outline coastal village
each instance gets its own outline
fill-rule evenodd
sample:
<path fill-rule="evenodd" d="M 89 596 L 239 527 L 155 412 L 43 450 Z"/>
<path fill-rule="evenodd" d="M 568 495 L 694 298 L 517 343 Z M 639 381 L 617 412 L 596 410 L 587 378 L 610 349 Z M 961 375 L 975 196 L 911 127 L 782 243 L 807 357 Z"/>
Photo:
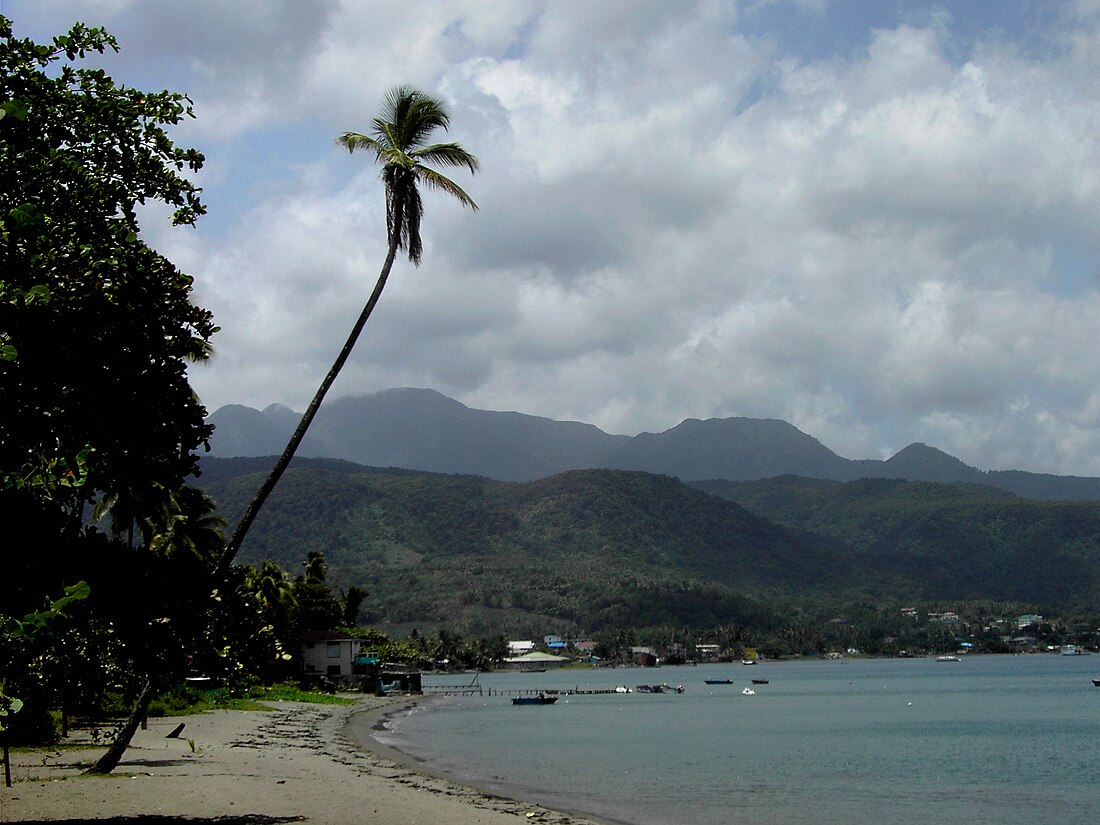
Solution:
<path fill-rule="evenodd" d="M 924 614 L 925 622 L 942 628 L 947 632 L 933 636 L 936 644 L 926 647 L 898 647 L 898 637 L 884 637 L 883 644 L 896 646 L 893 655 L 902 658 L 925 656 L 974 656 L 986 653 L 1081 655 L 1098 653 L 1098 628 L 1080 622 L 1069 628 L 1056 628 L 1036 613 L 987 620 L 975 634 L 954 611 L 934 611 Z M 539 672 L 570 667 L 657 667 L 663 664 L 710 664 L 726 662 L 753 663 L 767 659 L 758 648 L 749 646 L 726 647 L 714 642 L 697 642 L 689 648 L 677 641 L 660 647 L 630 644 L 612 658 L 599 655 L 607 652 L 596 640 L 548 635 L 539 640 L 508 640 L 506 654 L 492 663 L 492 669 L 526 672 Z M 378 651 L 370 649 L 370 641 L 334 630 L 312 633 L 301 647 L 302 677 L 332 684 L 358 687 L 374 692 L 421 692 L 421 668 L 405 663 L 381 661 Z M 805 656 L 829 659 L 867 655 L 855 646 L 807 652 Z M 447 660 L 424 662 L 433 673 L 470 669 L 467 663 Z M 921 619 L 916 608 L 904 607 L 898 612 L 907 620 L 916 622 Z"/>

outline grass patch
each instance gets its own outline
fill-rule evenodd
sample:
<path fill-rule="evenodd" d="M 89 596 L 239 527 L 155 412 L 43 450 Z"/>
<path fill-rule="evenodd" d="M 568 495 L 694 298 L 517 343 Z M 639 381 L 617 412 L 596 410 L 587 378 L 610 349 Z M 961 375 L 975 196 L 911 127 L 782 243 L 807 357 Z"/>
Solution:
<path fill-rule="evenodd" d="M 317 691 L 308 691 L 290 683 L 272 686 L 255 688 L 250 691 L 251 697 L 260 701 L 290 701 L 307 703 L 341 705 L 354 704 L 356 700 Z"/>
<path fill-rule="evenodd" d="M 234 695 L 223 689 L 201 690 L 185 685 L 161 695 L 151 705 L 149 715 L 153 717 L 194 715 L 216 710 L 241 710 L 246 711 L 271 710 L 264 702 L 281 701 L 336 705 L 353 704 L 354 700 L 319 691 L 305 690 L 291 683 L 269 686 L 253 686 L 243 695 Z"/>

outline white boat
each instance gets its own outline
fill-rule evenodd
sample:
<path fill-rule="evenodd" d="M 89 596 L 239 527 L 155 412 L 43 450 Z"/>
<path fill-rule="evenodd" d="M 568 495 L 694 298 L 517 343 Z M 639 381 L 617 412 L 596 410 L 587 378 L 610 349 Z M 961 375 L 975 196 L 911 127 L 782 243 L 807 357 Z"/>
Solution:
<path fill-rule="evenodd" d="M 936 662 L 960 662 L 961 660 L 959 656 L 952 654 L 946 654 L 937 657 Z"/>
<path fill-rule="evenodd" d="M 749 687 L 745 687 L 742 691 L 743 696 L 744 695 L 755 695 L 755 691 Z"/>

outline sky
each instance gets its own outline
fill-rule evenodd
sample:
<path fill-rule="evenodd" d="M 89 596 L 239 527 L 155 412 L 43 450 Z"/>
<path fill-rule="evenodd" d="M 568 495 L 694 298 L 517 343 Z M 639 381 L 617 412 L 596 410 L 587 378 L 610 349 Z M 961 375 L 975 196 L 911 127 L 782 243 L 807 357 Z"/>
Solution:
<path fill-rule="evenodd" d="M 195 298 L 220 325 L 211 362 L 191 367 L 190 380 L 210 412 L 226 404 L 306 406 L 369 294 L 385 255 L 384 198 L 378 167 L 368 153 L 349 154 L 334 142 L 343 131 L 368 131 L 388 89 L 407 83 L 443 98 L 451 114 L 450 139 L 479 156 L 481 171 L 447 170 L 480 206 L 476 213 L 441 193 L 426 190 L 421 267 L 401 261 L 329 400 L 404 386 L 433 388 L 472 407 L 588 422 L 619 435 L 664 431 L 686 419 L 741 416 L 784 419 L 847 458 L 886 458 L 914 441 L 933 445 L 979 468 L 1100 476 L 1100 145 L 1100 0 L 699 0 L 499 0 L 376 2 L 348 0 L 0 0 L 18 35 L 46 42 L 78 20 L 114 33 L 122 51 L 97 60 L 119 84 L 189 94 L 196 117 L 171 132 L 176 143 L 201 149 L 207 162 L 197 177 L 208 212 L 195 227 L 171 228 L 162 209 L 143 214 L 143 237 L 195 279 Z"/>

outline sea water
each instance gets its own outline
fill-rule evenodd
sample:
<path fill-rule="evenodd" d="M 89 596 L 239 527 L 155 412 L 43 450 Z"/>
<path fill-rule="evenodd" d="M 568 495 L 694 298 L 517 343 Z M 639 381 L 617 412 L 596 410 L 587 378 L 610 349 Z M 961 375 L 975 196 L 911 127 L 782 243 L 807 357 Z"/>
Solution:
<path fill-rule="evenodd" d="M 1100 821 L 1100 691 L 1090 680 L 1100 677 L 1100 656 L 964 656 L 959 663 L 922 659 L 813 661 L 523 673 L 480 674 L 476 680 L 486 695 L 441 698 L 391 720 L 378 738 L 422 761 L 428 767 L 496 793 L 636 825 L 736 825 L 742 823 L 843 825 L 957 823 L 969 825 L 1060 825 Z M 564 695 L 550 706 L 512 706 L 508 691 L 540 689 L 599 689 L 662 683 L 685 686 L 684 693 Z M 472 675 L 426 677 L 425 686 L 460 683 Z M 707 686 L 705 679 L 727 679 L 733 684 Z"/>

